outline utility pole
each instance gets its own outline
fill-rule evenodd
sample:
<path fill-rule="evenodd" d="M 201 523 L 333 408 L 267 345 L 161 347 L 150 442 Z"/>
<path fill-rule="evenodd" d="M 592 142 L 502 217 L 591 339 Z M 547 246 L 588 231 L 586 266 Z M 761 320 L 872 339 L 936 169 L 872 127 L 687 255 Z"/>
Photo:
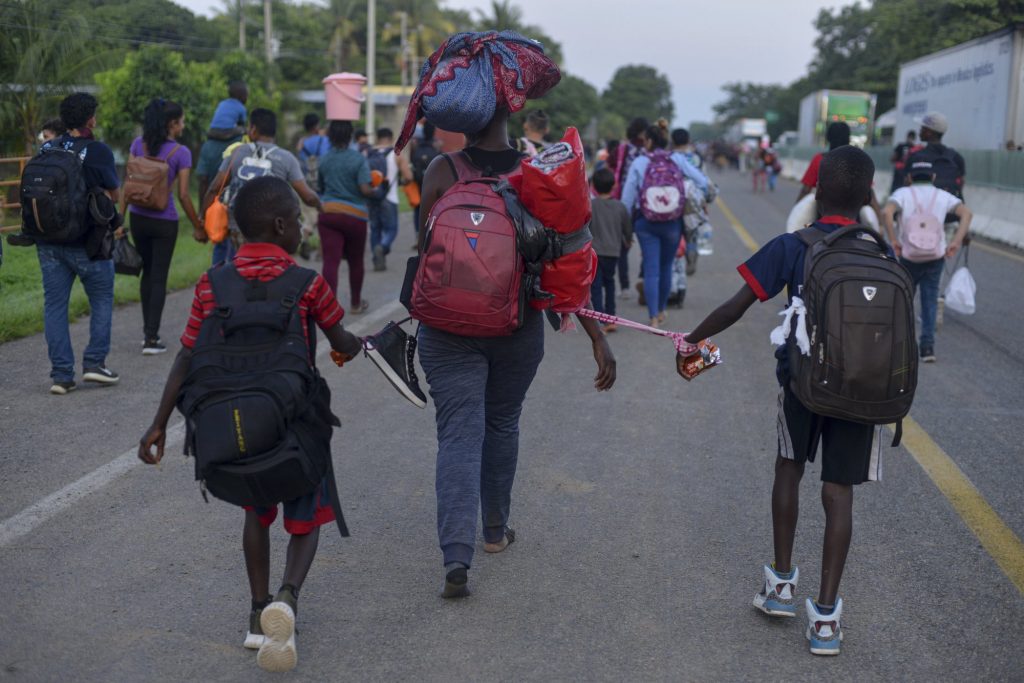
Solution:
<path fill-rule="evenodd" d="M 271 0 L 263 0 L 264 30 L 264 44 L 266 67 L 266 74 L 268 91 L 273 91 L 273 86 L 272 75 L 273 53 L 272 23 Z"/>
<path fill-rule="evenodd" d="M 246 49 L 246 40 L 245 19 L 243 5 L 243 0 L 237 0 L 237 8 L 239 23 L 239 50 L 244 52 Z"/>
<path fill-rule="evenodd" d="M 376 38 L 376 0 L 368 0 L 367 21 L 367 98 L 366 121 L 367 133 L 370 141 L 376 143 L 375 109 L 374 94 L 375 84 Z"/>
<path fill-rule="evenodd" d="M 400 67 L 401 73 L 401 83 L 403 90 L 408 86 L 409 82 L 408 66 L 409 60 L 408 29 L 408 13 L 404 11 L 399 12 L 400 17 L 401 53 L 401 63 Z"/>

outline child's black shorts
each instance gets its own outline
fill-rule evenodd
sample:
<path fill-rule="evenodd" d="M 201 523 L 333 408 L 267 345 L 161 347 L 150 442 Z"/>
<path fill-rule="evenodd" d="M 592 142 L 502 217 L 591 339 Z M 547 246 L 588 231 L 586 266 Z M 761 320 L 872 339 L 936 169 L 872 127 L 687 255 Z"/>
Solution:
<path fill-rule="evenodd" d="M 881 447 L 882 441 L 878 436 L 879 427 L 818 415 L 807 409 L 787 387 L 783 387 L 779 395 L 779 412 L 777 424 L 779 457 L 793 460 L 799 463 L 814 462 L 820 441 L 822 448 L 822 464 L 821 481 L 847 485 L 880 480 L 882 472 Z"/>

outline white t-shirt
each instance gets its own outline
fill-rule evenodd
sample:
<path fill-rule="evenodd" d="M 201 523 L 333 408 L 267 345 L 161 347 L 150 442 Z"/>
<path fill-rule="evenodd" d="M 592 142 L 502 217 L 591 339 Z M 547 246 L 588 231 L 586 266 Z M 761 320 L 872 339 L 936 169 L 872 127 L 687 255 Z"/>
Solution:
<path fill-rule="evenodd" d="M 947 214 L 952 213 L 962 201 L 957 197 L 928 183 L 916 183 L 910 186 L 901 187 L 890 195 L 887 201 L 894 204 L 899 208 L 901 215 L 901 221 L 917 211 L 917 205 L 925 211 L 931 203 L 931 211 L 937 218 L 940 224 L 944 224 Z M 947 248 L 945 237 L 943 235 L 942 250 Z M 902 241 L 902 224 L 900 230 L 900 238 Z"/>
<path fill-rule="evenodd" d="M 388 154 L 386 158 L 387 170 L 387 179 L 390 184 L 388 192 L 386 196 L 387 201 L 391 202 L 397 205 L 399 202 L 398 191 L 399 187 L 398 178 L 399 173 L 396 155 L 393 149 Z"/>

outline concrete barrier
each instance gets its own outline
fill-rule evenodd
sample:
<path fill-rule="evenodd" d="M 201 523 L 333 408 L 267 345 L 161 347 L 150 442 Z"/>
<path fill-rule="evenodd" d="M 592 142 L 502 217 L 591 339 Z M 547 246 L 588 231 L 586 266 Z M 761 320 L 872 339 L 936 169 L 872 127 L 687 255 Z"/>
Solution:
<path fill-rule="evenodd" d="M 971 229 L 972 233 L 1013 246 L 1024 250 L 1024 188 L 1017 190 L 1011 190 L 1000 187 L 984 186 L 971 186 L 969 166 L 965 194 L 966 203 L 974 213 Z M 782 176 L 800 181 L 809 164 L 809 159 L 804 159 L 793 156 L 782 156 Z M 876 195 L 881 205 L 887 199 L 892 180 L 891 168 L 887 167 L 881 168 L 876 165 L 874 184 Z"/>

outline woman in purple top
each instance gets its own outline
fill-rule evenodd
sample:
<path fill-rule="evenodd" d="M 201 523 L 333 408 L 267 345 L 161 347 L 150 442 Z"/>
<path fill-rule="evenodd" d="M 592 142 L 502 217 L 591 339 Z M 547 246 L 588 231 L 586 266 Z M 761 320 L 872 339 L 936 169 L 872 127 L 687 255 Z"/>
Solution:
<path fill-rule="evenodd" d="M 143 262 L 140 286 L 144 331 L 143 355 L 154 355 L 165 352 L 167 347 L 159 339 L 159 330 L 166 294 L 168 275 L 178 232 L 179 216 L 173 199 L 164 210 L 160 211 L 129 205 L 131 232 Z M 144 113 L 143 134 L 131 143 L 130 155 L 156 157 L 167 161 L 169 190 L 177 183 L 177 196 L 185 213 L 193 225 L 195 239 L 205 241 L 205 233 L 189 193 L 189 180 L 192 161 L 190 149 L 174 141 L 181 135 L 184 128 L 184 112 L 179 104 L 159 98 L 151 100 Z"/>

